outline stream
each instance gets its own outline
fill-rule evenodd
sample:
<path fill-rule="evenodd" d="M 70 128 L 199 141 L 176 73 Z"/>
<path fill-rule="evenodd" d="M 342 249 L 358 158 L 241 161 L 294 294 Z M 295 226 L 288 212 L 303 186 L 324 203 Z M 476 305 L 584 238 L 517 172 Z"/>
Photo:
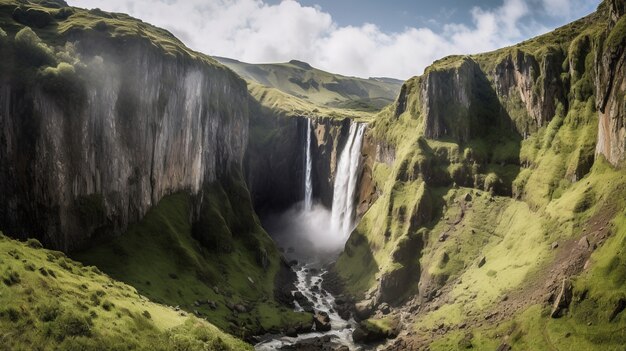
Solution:
<path fill-rule="evenodd" d="M 321 286 L 326 270 L 316 263 L 309 263 L 293 267 L 297 275 L 296 291 L 302 293 L 307 300 L 312 304 L 314 311 L 327 312 L 330 319 L 331 330 L 326 332 L 314 332 L 298 335 L 297 337 L 277 336 L 270 336 L 265 340 L 255 345 L 255 350 L 262 351 L 280 350 L 283 349 L 288 350 L 299 349 L 295 347 L 297 346 L 304 348 L 307 346 L 314 347 L 321 344 L 330 346 L 334 349 L 339 349 L 342 345 L 344 350 L 361 350 L 362 348 L 356 345 L 352 340 L 353 327 L 356 323 L 354 320 L 344 321 L 335 310 L 335 299 L 333 295 L 323 290 Z M 301 312 L 305 310 L 296 302 L 295 310 Z"/>
<path fill-rule="evenodd" d="M 281 335 L 268 335 L 254 346 L 258 351 L 282 350 L 362 350 L 362 346 L 357 346 L 352 339 L 352 333 L 356 324 L 354 320 L 345 321 L 337 314 L 334 296 L 322 288 L 322 281 L 327 273 L 325 266 L 338 256 L 355 225 L 355 199 L 361 156 L 362 143 L 366 124 L 350 122 L 347 138 L 339 157 L 333 187 L 332 207 L 328 209 L 314 201 L 312 162 L 312 140 L 313 134 L 312 121 L 308 118 L 305 141 L 302 150 L 304 155 L 303 202 L 284 213 L 266 218 L 263 224 L 276 243 L 288 248 L 285 257 L 289 260 L 295 260 L 300 263 L 293 267 L 297 277 L 295 284 L 296 290 L 291 293 L 296 297 L 295 310 L 301 312 L 305 310 L 302 305 L 297 303 L 306 301 L 307 310 L 327 314 L 331 329 L 323 332 L 315 331 L 292 337 Z"/>

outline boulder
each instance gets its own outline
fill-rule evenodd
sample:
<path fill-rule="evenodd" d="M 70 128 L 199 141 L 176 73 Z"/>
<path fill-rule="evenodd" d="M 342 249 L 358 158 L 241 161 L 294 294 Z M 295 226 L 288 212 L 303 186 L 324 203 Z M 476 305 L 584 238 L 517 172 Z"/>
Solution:
<path fill-rule="evenodd" d="M 298 334 L 295 328 L 291 327 L 289 328 L 288 328 L 285 334 L 286 336 L 291 337 L 297 337 L 298 335 Z"/>
<path fill-rule="evenodd" d="M 368 321 L 363 321 L 356 327 L 352 335 L 353 339 L 355 343 L 375 343 L 383 341 L 389 338 L 394 338 L 398 335 L 397 328 L 398 330 L 397 322 L 393 327 L 388 330 L 383 329 L 379 327 L 375 324 Z"/>
<path fill-rule="evenodd" d="M 313 319 L 316 331 L 321 332 L 330 331 L 331 329 L 330 318 L 328 314 L 328 313 L 321 311 L 317 311 L 314 315 L 314 319 Z"/>
<path fill-rule="evenodd" d="M 388 303 L 383 303 L 378 306 L 378 311 L 379 311 L 385 315 L 390 313 L 391 311 L 390 307 Z"/>
<path fill-rule="evenodd" d="M 578 245 L 581 249 L 586 250 L 590 248 L 590 244 L 588 239 L 587 236 L 584 236 L 579 240 Z"/>
<path fill-rule="evenodd" d="M 482 256 L 479 261 L 478 263 L 478 267 L 480 268 L 486 264 L 486 257 L 484 256 Z"/>
<path fill-rule="evenodd" d="M 340 305 L 335 307 L 338 315 L 344 320 L 348 321 L 349 320 L 351 316 L 351 312 L 349 307 L 346 305 Z"/>
<path fill-rule="evenodd" d="M 358 302 L 355 306 L 355 317 L 359 320 L 364 320 L 370 317 L 373 313 L 372 302 L 371 300 L 365 300 Z"/>
<path fill-rule="evenodd" d="M 572 300 L 572 285 L 570 281 L 565 278 L 562 283 L 561 288 L 559 293 L 554 301 L 553 306 L 551 313 L 551 318 L 558 318 L 562 316 L 564 310 L 568 308 Z"/>

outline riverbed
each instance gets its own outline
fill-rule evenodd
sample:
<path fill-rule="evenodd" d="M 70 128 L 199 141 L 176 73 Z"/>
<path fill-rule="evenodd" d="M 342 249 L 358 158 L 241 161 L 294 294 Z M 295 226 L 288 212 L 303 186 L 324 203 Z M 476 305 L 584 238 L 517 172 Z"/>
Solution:
<path fill-rule="evenodd" d="M 335 308 L 335 297 L 330 293 L 326 291 L 322 288 L 322 282 L 327 271 L 324 267 L 317 263 L 305 263 L 293 268 L 297 276 L 296 289 L 293 293 L 300 293 L 312 304 L 313 310 L 327 313 L 330 319 L 331 330 L 326 332 L 312 332 L 299 335 L 296 337 L 290 337 L 278 335 L 272 336 L 267 336 L 265 340 L 255 345 L 255 350 L 261 351 L 282 350 L 280 349 L 291 350 L 307 347 L 305 345 L 324 345 L 332 349 L 355 350 L 363 350 L 360 346 L 356 345 L 352 340 L 352 333 L 356 324 L 353 319 L 346 321 L 340 317 Z M 301 305 L 296 302 L 295 311 L 304 311 Z"/>

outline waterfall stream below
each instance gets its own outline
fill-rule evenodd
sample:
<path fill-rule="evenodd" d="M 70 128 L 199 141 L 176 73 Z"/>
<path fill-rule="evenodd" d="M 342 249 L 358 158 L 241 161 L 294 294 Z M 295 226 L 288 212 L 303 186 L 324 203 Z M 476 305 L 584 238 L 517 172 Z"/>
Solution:
<path fill-rule="evenodd" d="M 337 349 L 342 346 L 348 350 L 362 350 L 352 340 L 352 333 L 356 322 L 352 319 L 347 321 L 341 318 L 335 309 L 335 299 L 332 294 L 324 290 L 322 286 L 322 282 L 327 272 L 323 267 L 315 263 L 299 264 L 295 269 L 297 276 L 296 291 L 302 294 L 312 306 L 314 311 L 323 312 L 327 313 L 330 320 L 331 330 L 323 332 L 313 331 L 309 333 L 301 334 L 295 337 L 281 336 L 270 336 L 265 340 L 254 346 L 257 351 L 283 350 L 314 349 L 321 346 Z M 296 311 L 303 311 L 303 309 L 296 301 Z"/>
<path fill-rule="evenodd" d="M 321 314 L 330 322 L 330 330 L 326 331 L 314 330 L 297 336 L 275 335 L 266 335 L 254 348 L 259 351 L 280 350 L 363 350 L 361 346 L 354 344 L 352 336 L 356 322 L 352 319 L 344 320 L 337 311 L 337 302 L 332 294 L 324 289 L 322 283 L 327 273 L 326 266 L 337 258 L 355 225 L 355 206 L 363 137 L 366 124 L 350 123 L 349 131 L 338 160 L 334 183 L 332 208 L 328 209 L 315 202 L 312 175 L 312 122 L 308 119 L 304 146 L 302 150 L 304 157 L 303 201 L 284 213 L 264 219 L 264 226 L 278 245 L 284 249 L 286 259 L 294 264 L 292 268 L 296 274 L 295 289 L 292 293 L 295 298 L 295 310 Z"/>

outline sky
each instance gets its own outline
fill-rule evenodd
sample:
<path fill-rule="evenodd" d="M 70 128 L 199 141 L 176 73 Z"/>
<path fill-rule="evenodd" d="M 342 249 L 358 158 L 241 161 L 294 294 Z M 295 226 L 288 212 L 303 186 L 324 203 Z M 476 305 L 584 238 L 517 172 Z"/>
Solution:
<path fill-rule="evenodd" d="M 513 44 L 546 32 L 589 14 L 597 8 L 600 0 L 396 0 L 375 1 L 353 0 L 108 0 L 69 0 L 70 5 L 87 8 L 99 8 L 106 11 L 123 12 L 170 31 L 191 48 L 209 55 L 228 57 L 251 63 L 285 62 L 294 59 L 305 61 L 318 68 L 339 74 L 362 77 L 388 77 L 404 79 L 420 74 L 435 60 L 451 54 L 470 54 L 488 51 Z"/>

